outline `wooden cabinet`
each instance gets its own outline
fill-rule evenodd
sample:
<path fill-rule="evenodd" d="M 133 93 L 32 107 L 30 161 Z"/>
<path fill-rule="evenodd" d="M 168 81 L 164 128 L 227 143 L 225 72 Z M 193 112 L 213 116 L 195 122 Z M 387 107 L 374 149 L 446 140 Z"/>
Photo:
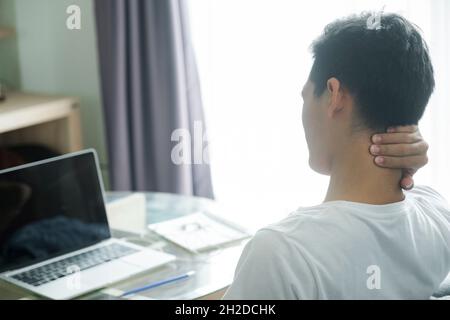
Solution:
<path fill-rule="evenodd" d="M 82 149 L 82 142 L 80 122 L 80 113 L 79 102 L 77 98 L 25 93 L 19 92 L 12 92 L 8 94 L 6 101 L 0 102 L 0 145 L 4 146 L 27 143 L 33 143 L 45 145 L 60 153 L 64 153 L 76 151 Z"/>

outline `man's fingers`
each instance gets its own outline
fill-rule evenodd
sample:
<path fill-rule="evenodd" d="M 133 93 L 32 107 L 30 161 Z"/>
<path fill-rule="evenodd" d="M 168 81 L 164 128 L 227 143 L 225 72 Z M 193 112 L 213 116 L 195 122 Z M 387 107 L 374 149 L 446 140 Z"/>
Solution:
<path fill-rule="evenodd" d="M 375 157 L 374 161 L 378 166 L 382 167 L 395 169 L 410 168 L 414 169 L 423 167 L 428 161 L 427 156 L 420 155 L 420 156 L 397 157 L 379 156 Z"/>
<path fill-rule="evenodd" d="M 402 172 L 402 177 L 400 182 L 400 186 L 405 190 L 410 190 L 414 187 L 414 183 L 413 176 L 417 171 L 416 169 L 409 168 L 407 169 L 403 169 Z"/>
<path fill-rule="evenodd" d="M 413 177 L 413 175 L 419 170 L 412 168 L 406 168 L 408 169 L 403 169 L 403 177 L 409 176 Z"/>
<path fill-rule="evenodd" d="M 387 130 L 388 133 L 394 133 L 392 132 L 403 133 L 413 133 L 419 130 L 417 125 L 409 125 L 407 126 L 397 126 L 389 127 Z"/>
<path fill-rule="evenodd" d="M 411 190 L 414 186 L 414 181 L 411 175 L 407 175 L 402 178 L 400 184 L 403 189 L 407 190 Z"/>
<path fill-rule="evenodd" d="M 370 150 L 371 154 L 377 156 L 375 155 L 386 156 L 405 156 L 422 155 L 426 153 L 428 149 L 428 144 L 423 140 L 410 144 L 403 144 L 377 145 L 371 145 Z"/>
<path fill-rule="evenodd" d="M 428 145 L 423 139 L 420 133 L 417 125 L 411 125 L 409 126 L 397 126 L 388 128 L 387 133 L 376 134 L 372 136 L 372 141 L 373 145 L 370 146 L 370 153 L 375 156 L 374 161 L 376 165 L 386 168 L 399 169 L 403 169 L 400 185 L 403 189 L 408 190 L 412 189 L 414 185 L 413 174 L 420 168 L 427 164 L 428 160 L 427 153 L 428 149 Z"/>
<path fill-rule="evenodd" d="M 394 133 L 388 133 L 376 134 L 372 136 L 372 142 L 377 145 L 382 144 L 408 144 L 417 142 L 421 140 L 422 140 L 422 138 L 419 132 L 410 133 L 396 132 Z"/>

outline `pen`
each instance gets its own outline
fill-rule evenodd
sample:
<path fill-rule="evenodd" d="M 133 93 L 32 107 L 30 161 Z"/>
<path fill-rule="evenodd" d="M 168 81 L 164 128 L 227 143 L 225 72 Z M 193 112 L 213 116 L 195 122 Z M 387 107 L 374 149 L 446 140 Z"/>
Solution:
<path fill-rule="evenodd" d="M 190 271 L 186 273 L 181 275 L 180 275 L 168 278 L 164 280 L 158 281 L 145 286 L 133 289 L 129 291 L 123 293 L 120 297 L 122 297 L 137 293 L 151 289 L 157 287 L 187 278 L 195 274 L 195 271 Z"/>

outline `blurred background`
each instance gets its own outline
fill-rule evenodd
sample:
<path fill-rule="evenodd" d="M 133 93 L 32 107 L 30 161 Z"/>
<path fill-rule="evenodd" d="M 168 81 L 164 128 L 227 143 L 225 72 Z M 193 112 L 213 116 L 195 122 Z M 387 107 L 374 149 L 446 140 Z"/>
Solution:
<path fill-rule="evenodd" d="M 448 124 L 450 120 L 450 37 L 450 2 L 437 0 L 427 1 L 357 1 L 235 0 L 190 0 L 189 4 L 192 27 L 192 35 L 199 67 L 210 141 L 211 165 L 214 189 L 217 199 L 227 202 L 236 202 L 245 207 L 250 216 L 270 222 L 279 219 L 297 207 L 317 204 L 322 201 L 327 187 L 328 177 L 318 175 L 308 167 L 308 153 L 301 123 L 302 100 L 300 94 L 302 87 L 308 76 L 312 63 L 309 46 L 327 24 L 339 17 L 363 11 L 384 11 L 400 13 L 420 27 L 429 46 L 433 61 L 437 86 L 420 126 L 422 133 L 430 145 L 430 163 L 416 175 L 416 183 L 431 185 L 450 199 L 449 172 L 450 156 L 450 132 Z"/>
<path fill-rule="evenodd" d="M 400 13 L 420 27 L 429 46 L 435 69 L 437 86 L 420 126 L 423 135 L 430 145 L 428 165 L 416 175 L 416 184 L 429 184 L 450 199 L 449 173 L 450 157 L 450 95 L 450 2 L 446 0 L 337 1 L 259 0 L 37 0 L 0 0 L 0 83 L 6 99 L 0 103 L 0 141 L 3 167 L 39 157 L 29 146 L 44 146 L 49 153 L 61 153 L 88 147 L 95 148 L 99 154 L 102 171 L 108 189 L 171 192 L 212 198 L 238 209 L 229 211 L 229 216 L 244 223 L 254 221 L 262 225 L 281 219 L 299 206 L 313 205 L 322 202 L 329 178 L 314 173 L 308 166 L 308 155 L 301 122 L 301 89 L 308 75 L 312 62 L 309 46 L 329 22 L 346 15 L 370 10 Z M 173 149 L 179 141 L 192 148 L 187 153 L 190 163 L 174 164 L 171 157 Z M 68 28 L 76 11 L 67 10 L 72 4 L 79 8 L 80 28 Z M 180 127 L 192 134 L 180 140 L 172 134 Z M 42 114 L 49 115 L 46 119 L 37 120 Z M 202 161 L 198 162 L 198 142 Z"/>

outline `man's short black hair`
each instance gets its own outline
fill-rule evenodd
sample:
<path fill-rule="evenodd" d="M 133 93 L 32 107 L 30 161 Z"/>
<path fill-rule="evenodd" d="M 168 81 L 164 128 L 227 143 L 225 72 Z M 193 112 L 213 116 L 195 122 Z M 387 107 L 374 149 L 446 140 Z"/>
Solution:
<path fill-rule="evenodd" d="M 364 13 L 338 20 L 326 26 L 324 32 L 312 45 L 314 62 L 309 79 L 315 84 L 315 96 L 320 96 L 326 88 L 328 79 L 335 76 L 351 94 L 355 100 L 358 112 L 358 118 L 365 127 L 376 130 L 384 130 L 389 126 L 417 124 L 422 116 L 435 85 L 432 65 L 427 46 L 420 33 L 414 25 L 400 15 L 394 14 L 379 14 L 379 26 L 370 23 L 376 21 L 371 13 Z"/>

